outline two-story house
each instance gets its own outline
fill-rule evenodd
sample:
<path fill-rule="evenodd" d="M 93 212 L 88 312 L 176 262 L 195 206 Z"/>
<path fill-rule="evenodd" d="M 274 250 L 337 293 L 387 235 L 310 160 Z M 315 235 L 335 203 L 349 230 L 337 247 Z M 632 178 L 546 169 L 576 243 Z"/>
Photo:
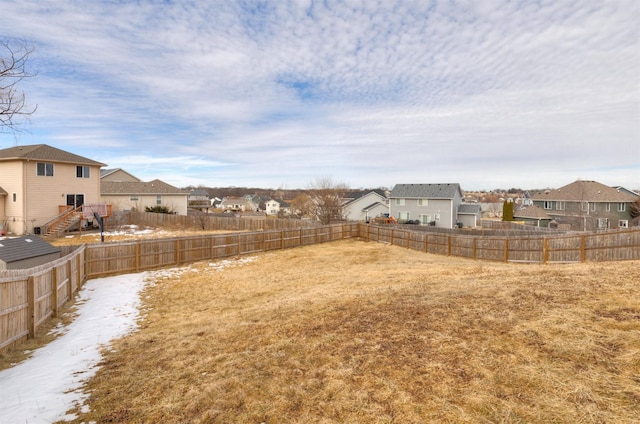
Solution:
<path fill-rule="evenodd" d="M 278 215 L 285 214 L 287 215 L 291 213 L 290 207 L 289 203 L 281 199 L 270 199 L 265 202 L 265 213 L 268 215 Z"/>
<path fill-rule="evenodd" d="M 627 191 L 605 185 L 595 181 L 587 181 L 579 180 L 562 187 L 539 192 L 532 195 L 533 204 L 542 208 L 553 220 L 557 222 L 559 227 L 580 231 L 590 231 L 601 229 L 628 227 L 631 219 L 630 210 L 630 205 L 640 197 Z"/>
<path fill-rule="evenodd" d="M 84 205 L 100 203 L 100 170 L 105 164 L 43 144 L 37 144 L 0 149 L 0 193 L 5 192 L 6 196 L 0 195 L 0 221 L 9 233 L 20 235 L 34 233 L 40 233 L 42 229 L 68 211 L 75 210 Z M 76 222 L 69 221 L 69 225 L 78 225 L 77 219 Z"/>
<path fill-rule="evenodd" d="M 430 225 L 447 228 L 452 228 L 459 224 L 458 212 L 463 199 L 462 191 L 458 183 L 449 183 L 447 184 L 397 184 L 392 190 L 389 196 L 389 204 L 390 214 L 400 223 L 417 220 L 422 225 Z"/>

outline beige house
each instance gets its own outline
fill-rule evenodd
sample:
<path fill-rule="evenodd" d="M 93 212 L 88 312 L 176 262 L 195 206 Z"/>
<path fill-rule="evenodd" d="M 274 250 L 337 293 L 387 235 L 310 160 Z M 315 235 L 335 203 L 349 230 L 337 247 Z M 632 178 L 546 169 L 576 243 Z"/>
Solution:
<path fill-rule="evenodd" d="M 124 170 L 120 168 L 116 168 L 112 169 L 101 169 L 100 174 L 101 182 L 105 181 L 122 182 L 140 182 L 141 180 Z"/>
<path fill-rule="evenodd" d="M 100 170 L 105 164 L 46 145 L 33 145 L 17 146 L 0 150 L 0 225 L 6 228 L 7 233 L 18 235 L 37 233 L 46 228 L 68 211 L 79 210 L 81 205 L 100 204 Z M 78 225 L 78 215 L 74 220 L 66 221 L 64 225 Z M 101 207 L 102 215 L 105 209 Z"/>
<path fill-rule="evenodd" d="M 148 207 L 162 206 L 167 208 L 174 213 L 181 215 L 187 215 L 189 191 L 177 188 L 157 179 L 147 182 L 139 181 L 110 181 L 107 175 L 107 179 L 103 178 L 100 185 L 102 194 L 101 201 L 112 205 L 112 211 L 131 210 L 144 211 Z M 125 175 L 121 173 L 121 178 Z"/>

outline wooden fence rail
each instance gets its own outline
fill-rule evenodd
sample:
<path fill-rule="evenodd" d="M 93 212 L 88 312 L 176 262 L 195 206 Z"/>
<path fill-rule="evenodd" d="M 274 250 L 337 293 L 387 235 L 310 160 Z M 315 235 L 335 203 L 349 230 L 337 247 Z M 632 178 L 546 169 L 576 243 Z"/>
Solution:
<path fill-rule="evenodd" d="M 103 276 L 136 272 L 209 260 L 297 247 L 352 238 L 380 242 L 433 254 L 455 256 L 479 260 L 538 263 L 635 260 L 640 260 L 640 229 L 558 235 L 528 235 L 492 236 L 470 235 L 460 232 L 437 232 L 353 223 L 326 226 L 274 229 L 270 230 L 124 242 L 83 245 L 60 259 L 45 265 L 26 270 L 0 271 L 0 351 L 36 334 L 38 328 L 50 318 L 58 315 L 60 310 L 75 294 L 86 280 Z"/>

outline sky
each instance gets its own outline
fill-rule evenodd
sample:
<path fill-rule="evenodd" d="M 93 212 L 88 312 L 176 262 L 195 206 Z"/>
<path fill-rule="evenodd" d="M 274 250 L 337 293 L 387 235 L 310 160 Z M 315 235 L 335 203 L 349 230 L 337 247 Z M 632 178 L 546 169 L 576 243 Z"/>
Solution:
<path fill-rule="evenodd" d="M 463 190 L 558 188 L 579 179 L 640 190 L 640 3 L 636 0 L 521 0 L 441 1 L 437 0 L 263 1 L 116 0 L 87 2 L 78 0 L 0 0 L 0 40 L 34 48 L 26 68 L 36 75 L 20 82 L 29 104 L 38 108 L 28 120 L 21 120 L 18 132 L 0 132 L 0 148 L 43 143 L 119 168 L 147 181 L 158 178 L 174 186 L 308 188 L 322 178 L 355 188 L 391 187 L 400 183 L 460 183 Z"/>

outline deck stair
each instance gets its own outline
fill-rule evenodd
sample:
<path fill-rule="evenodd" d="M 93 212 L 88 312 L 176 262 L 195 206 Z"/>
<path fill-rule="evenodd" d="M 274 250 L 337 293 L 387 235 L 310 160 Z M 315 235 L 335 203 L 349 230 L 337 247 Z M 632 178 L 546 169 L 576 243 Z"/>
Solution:
<path fill-rule="evenodd" d="M 54 238 L 58 237 L 63 233 L 78 223 L 83 216 L 83 207 L 81 206 L 75 208 L 70 208 L 63 211 L 57 217 L 50 221 L 41 228 L 42 237 L 47 238 Z"/>

